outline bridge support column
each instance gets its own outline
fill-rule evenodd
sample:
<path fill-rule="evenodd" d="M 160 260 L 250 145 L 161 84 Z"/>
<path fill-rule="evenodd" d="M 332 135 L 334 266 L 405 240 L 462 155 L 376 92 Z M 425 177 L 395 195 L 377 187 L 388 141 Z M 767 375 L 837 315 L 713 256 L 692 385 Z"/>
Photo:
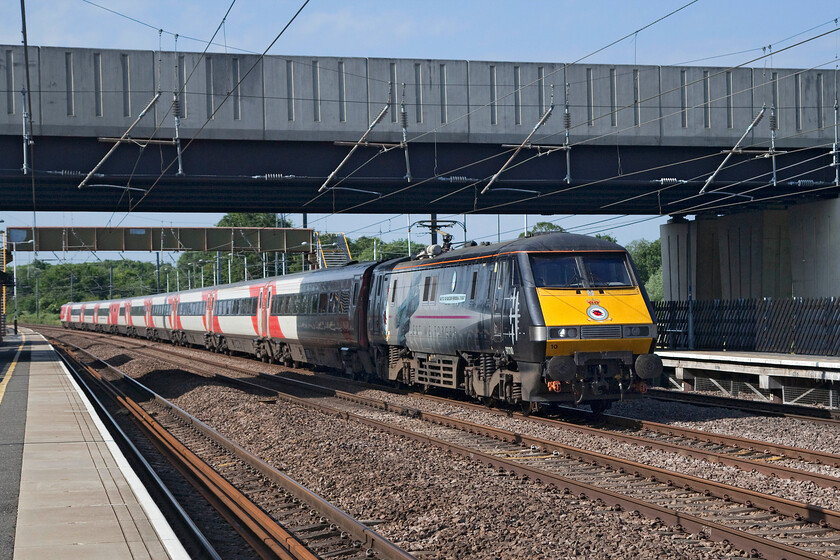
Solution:
<path fill-rule="evenodd" d="M 840 199 L 833 199 L 793 206 L 789 209 L 790 251 L 792 262 L 792 291 L 794 296 L 807 298 L 840 296 Z"/>
<path fill-rule="evenodd" d="M 690 285 L 693 300 L 701 300 L 776 297 L 790 297 L 792 293 L 791 238 L 788 225 L 788 210 L 766 210 L 718 217 L 699 216 L 693 222 L 678 217 L 660 227 L 663 269 L 663 290 L 665 300 L 688 300 Z"/>
<path fill-rule="evenodd" d="M 665 300 L 688 300 L 690 286 L 693 300 L 720 299 L 720 273 L 718 253 L 717 227 L 714 219 L 701 218 L 693 221 L 677 218 L 671 220 L 660 228 L 662 262 L 663 268 L 663 288 Z"/>

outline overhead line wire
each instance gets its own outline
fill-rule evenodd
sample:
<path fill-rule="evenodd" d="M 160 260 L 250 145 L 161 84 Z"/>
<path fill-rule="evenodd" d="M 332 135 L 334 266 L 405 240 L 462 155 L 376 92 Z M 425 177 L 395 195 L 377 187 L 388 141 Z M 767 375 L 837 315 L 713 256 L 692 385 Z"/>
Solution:
<path fill-rule="evenodd" d="M 170 31 L 158 26 L 155 26 L 136 18 L 88 0 L 80 0 L 83 2 L 139 24 L 146 27 L 166 34 L 174 37 L 178 37 L 201 43 L 220 47 L 224 47 L 225 45 L 213 43 L 212 39 L 209 41 Z M 259 53 L 245 49 L 234 47 L 229 48 L 249 54 L 259 54 Z"/>
<path fill-rule="evenodd" d="M 582 57 L 571 63 L 567 63 L 543 77 L 522 86 L 516 91 L 520 91 L 529 86 L 538 83 L 568 67 L 594 55 L 654 25 L 692 5 L 700 0 L 691 0 L 691 1 L 638 29 Z M 422 138 L 471 115 L 472 114 L 489 106 L 493 102 L 489 102 L 479 107 L 478 107 L 439 127 L 435 127 L 432 131 L 428 131 L 406 141 L 406 143 L 415 142 Z M 319 193 L 304 205 L 311 203 L 323 193 Z M 507 98 L 515 93 L 515 91 L 502 96 L 499 100 Z M 413 185 L 419 186 L 428 180 L 425 180 Z M 389 193 L 389 195 L 383 195 L 381 198 L 397 193 Z M 401 189 L 396 192 L 401 192 L 406 189 Z M 442 176 L 438 174 L 434 178 Z"/>
<path fill-rule="evenodd" d="M 220 103 L 208 117 L 200 128 L 195 133 L 184 148 L 182 150 L 182 154 L 187 151 L 195 140 L 209 123 L 224 104 L 254 69 L 263 59 L 267 53 L 274 45 L 295 20 L 302 11 L 308 4 L 311 0 L 305 0 L 297 11 L 271 42 L 265 50 L 248 70 L 238 81 L 225 96 Z M 173 159 L 138 201 L 130 208 L 129 213 L 140 204 L 152 191 L 157 185 L 164 175 L 178 159 Z"/>
<path fill-rule="evenodd" d="M 199 65 L 206 55 L 213 40 L 220 31 L 237 0 L 231 0 L 229 6 L 212 36 L 210 40 L 206 44 L 204 49 L 181 87 L 177 93 L 178 98 L 186 91 L 186 87 Z M 108 221 L 109 226 L 115 215 L 119 210 L 119 206 L 127 193 L 129 197 L 129 214 L 132 210 L 131 203 L 131 194 L 129 188 L 144 151 L 145 146 L 139 150 L 132 172 L 127 181 L 125 190 L 123 191 L 111 216 Z M 154 138 L 168 116 L 172 110 L 173 104 L 170 104 L 160 121 L 150 135 L 150 139 Z M 179 35 L 176 35 L 176 42 Z"/>
<path fill-rule="evenodd" d="M 483 211 L 490 209 L 503 207 L 509 205 L 517 204 L 527 200 L 557 194 L 585 186 L 590 186 L 597 183 L 587 183 L 587 184 L 561 189 L 548 193 L 542 193 L 538 196 L 536 196 L 489 207 L 482 208 Z M 383 195 L 379 198 L 384 198 L 405 192 L 407 190 L 421 185 L 435 178 L 442 176 L 446 174 L 439 174 L 434 177 L 417 182 L 397 190 L 397 191 Z M 626 130 L 638 127 L 635 126 L 629 127 L 588 139 L 584 139 L 574 143 L 571 147 L 578 146 L 590 142 L 595 139 L 605 138 Z M 482 181 L 477 181 L 460 188 L 430 202 L 433 203 L 463 191 L 469 188 L 473 188 Z M 738 68 L 755 61 L 769 57 L 772 54 L 766 54 L 754 59 L 733 67 L 719 71 L 714 75 L 718 75 L 729 70 Z M 783 49 L 786 50 L 835 32 L 840 29 L 835 29 L 811 38 L 807 39 Z M 684 86 L 682 86 L 668 90 L 639 101 L 638 103 L 649 101 L 680 89 Z M 649 124 L 683 112 L 680 110 L 673 113 L 652 119 L 642 124 Z M 602 119 L 626 109 L 635 105 L 636 104 L 618 108 L 612 112 L 600 116 L 595 119 Z M 358 208 L 373 202 L 374 201 L 366 201 L 342 210 L 342 212 L 347 212 Z M 511 167 L 517 167 L 532 160 L 542 156 L 540 154 L 529 157 Z M 759 87 L 763 87 L 767 84 L 758 84 L 742 90 L 742 93 L 748 91 L 753 90 Z M 540 138 L 541 142 L 559 134 L 559 132 Z M 476 163 L 472 163 L 466 166 L 459 167 L 458 169 L 449 171 L 448 174 L 457 171 Z M 512 149 L 501 152 L 496 155 L 503 155 L 512 151 Z M 685 86 L 700 82 L 701 80 L 695 80 Z M 583 122 L 571 128 L 583 126 Z M 485 158 L 477 163 L 485 161 L 490 158 Z M 660 168 L 658 166 L 650 170 Z M 777 54 L 783 51 L 776 51 Z"/>

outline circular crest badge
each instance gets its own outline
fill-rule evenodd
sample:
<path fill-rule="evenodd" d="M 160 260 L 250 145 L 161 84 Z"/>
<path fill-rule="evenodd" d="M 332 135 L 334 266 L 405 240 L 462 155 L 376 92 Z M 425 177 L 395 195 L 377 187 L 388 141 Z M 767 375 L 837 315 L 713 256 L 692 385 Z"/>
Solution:
<path fill-rule="evenodd" d="M 588 316 L 592 319 L 596 321 L 603 321 L 607 319 L 609 315 L 607 310 L 596 302 L 591 304 L 590 305 L 586 312 Z"/>

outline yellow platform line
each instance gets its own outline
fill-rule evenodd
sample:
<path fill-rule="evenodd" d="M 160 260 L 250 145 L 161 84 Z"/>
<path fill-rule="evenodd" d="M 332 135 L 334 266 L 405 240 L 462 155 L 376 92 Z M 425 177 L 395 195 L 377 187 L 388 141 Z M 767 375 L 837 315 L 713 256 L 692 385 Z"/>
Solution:
<path fill-rule="evenodd" d="M 21 343 L 12 362 L 5 373 L 5 374 L 0 382 L 0 404 L 1 404 L 8 384 L 18 361 L 20 354 L 25 345 L 26 338 L 24 334 L 21 334 Z"/>

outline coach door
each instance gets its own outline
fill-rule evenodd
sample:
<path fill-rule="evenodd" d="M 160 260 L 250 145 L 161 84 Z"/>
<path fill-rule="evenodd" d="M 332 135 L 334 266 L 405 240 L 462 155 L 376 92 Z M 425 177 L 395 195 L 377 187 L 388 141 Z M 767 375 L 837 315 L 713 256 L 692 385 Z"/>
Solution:
<path fill-rule="evenodd" d="M 213 332 L 213 324 L 212 315 L 214 299 L 214 295 L 211 293 L 208 297 L 206 301 L 205 318 L 205 328 L 207 332 Z"/>
<path fill-rule="evenodd" d="M 271 286 L 261 289 L 260 298 L 261 306 L 258 313 L 258 335 L 265 337 L 270 337 L 269 326 L 269 322 L 270 302 L 273 290 Z"/>
<path fill-rule="evenodd" d="M 518 291 L 515 285 L 515 262 L 507 258 L 497 260 L 491 280 L 492 292 L 491 298 L 492 320 L 492 348 L 499 350 L 507 349 L 512 353 L 517 336 L 519 312 L 518 305 Z"/>

